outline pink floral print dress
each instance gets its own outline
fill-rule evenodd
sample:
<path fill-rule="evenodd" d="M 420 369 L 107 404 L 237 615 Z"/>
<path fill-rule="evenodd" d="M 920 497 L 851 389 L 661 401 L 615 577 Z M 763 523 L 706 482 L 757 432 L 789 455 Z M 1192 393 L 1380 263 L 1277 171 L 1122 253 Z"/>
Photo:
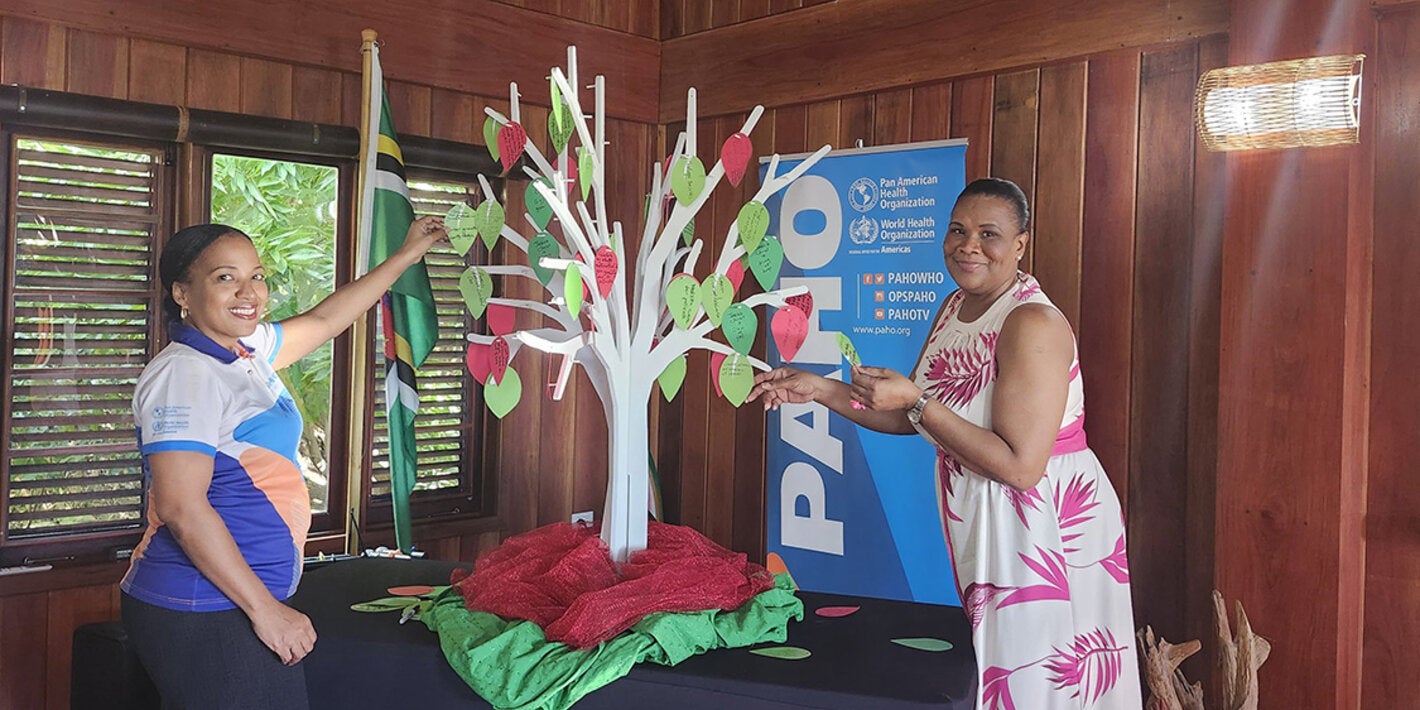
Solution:
<path fill-rule="evenodd" d="M 1141 708 L 1141 701 L 1122 513 L 1115 491 L 1085 440 L 1082 382 L 1077 359 L 1070 367 L 1068 399 L 1059 434 L 1043 478 L 1035 488 L 1022 492 L 973 472 L 939 450 L 937 492 L 945 534 L 963 607 L 971 620 L 978 667 L 978 706 L 987 710 L 1051 710 L 1059 708 Z M 913 377 L 919 387 L 969 421 L 990 429 L 996 342 L 1010 311 L 1026 302 L 1052 305 L 1033 277 L 1020 272 L 1016 285 L 973 322 L 960 321 L 961 291 L 949 296 Z"/>

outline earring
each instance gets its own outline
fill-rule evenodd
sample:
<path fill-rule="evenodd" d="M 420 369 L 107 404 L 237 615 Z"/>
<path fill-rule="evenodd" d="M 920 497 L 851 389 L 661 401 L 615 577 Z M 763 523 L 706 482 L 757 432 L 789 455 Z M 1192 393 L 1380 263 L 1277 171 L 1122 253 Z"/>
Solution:
<path fill-rule="evenodd" d="M 189 311 L 186 306 L 182 306 L 180 312 L 180 320 L 185 321 L 188 319 Z"/>

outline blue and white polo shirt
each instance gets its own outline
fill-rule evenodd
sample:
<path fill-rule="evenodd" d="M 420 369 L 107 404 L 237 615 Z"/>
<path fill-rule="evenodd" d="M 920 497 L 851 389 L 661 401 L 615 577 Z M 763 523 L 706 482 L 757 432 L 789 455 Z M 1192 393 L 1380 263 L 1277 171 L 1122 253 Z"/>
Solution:
<path fill-rule="evenodd" d="M 310 521 L 310 499 L 296 454 L 303 427 L 302 417 L 271 364 L 282 346 L 281 325 L 262 322 L 253 335 L 238 342 L 244 352 L 239 356 L 192 327 L 176 323 L 171 330 L 172 341 L 143 369 L 132 404 L 146 478 L 150 454 L 168 451 L 193 451 L 212 456 L 212 477 L 207 498 L 228 529 L 249 566 L 279 601 L 294 594 L 300 577 L 304 544 Z M 214 611 L 237 607 L 197 569 L 156 514 L 149 490 L 148 527 L 121 585 L 123 591 L 147 603 L 175 610 Z"/>

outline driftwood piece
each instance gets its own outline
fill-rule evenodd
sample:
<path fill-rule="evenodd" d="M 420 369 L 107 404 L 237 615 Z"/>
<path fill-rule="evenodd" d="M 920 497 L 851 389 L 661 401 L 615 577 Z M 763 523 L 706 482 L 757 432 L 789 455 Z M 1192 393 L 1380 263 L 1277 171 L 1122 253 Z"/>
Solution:
<path fill-rule="evenodd" d="M 1237 632 L 1235 636 L 1230 628 L 1222 595 L 1214 589 L 1213 598 L 1218 646 L 1218 669 L 1224 710 L 1258 710 L 1258 690 L 1257 671 L 1270 655 L 1271 644 L 1266 639 L 1254 634 L 1240 602 L 1235 602 Z"/>
<path fill-rule="evenodd" d="M 1200 650 L 1201 642 L 1195 639 L 1176 645 L 1156 637 L 1151 627 L 1147 626 L 1136 634 L 1139 640 L 1145 678 L 1150 691 L 1150 696 L 1145 706 L 1146 710 L 1203 710 L 1202 690 L 1200 684 L 1189 684 L 1178 667 L 1185 659 Z"/>

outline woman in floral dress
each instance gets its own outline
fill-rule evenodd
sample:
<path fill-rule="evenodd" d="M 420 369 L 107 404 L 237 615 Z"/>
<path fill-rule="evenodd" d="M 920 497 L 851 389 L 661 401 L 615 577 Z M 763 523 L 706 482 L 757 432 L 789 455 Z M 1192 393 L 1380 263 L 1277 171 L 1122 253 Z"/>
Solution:
<path fill-rule="evenodd" d="M 1141 702 L 1122 514 L 1115 492 L 1084 437 L 1083 391 L 1073 334 L 1067 320 L 1043 293 L 1035 279 L 1017 269 L 1030 235 L 1027 199 L 1015 184 L 997 178 L 971 182 L 957 199 L 944 243 L 945 265 L 959 288 L 943 305 L 911 378 L 884 368 L 854 366 L 851 385 L 787 367 L 759 375 L 750 398 L 762 398 L 767 409 L 791 402 L 817 401 L 861 425 L 881 432 L 922 435 L 937 446 L 937 497 L 958 589 L 971 623 L 979 673 L 978 706 L 987 709 L 1140 708 Z"/>

